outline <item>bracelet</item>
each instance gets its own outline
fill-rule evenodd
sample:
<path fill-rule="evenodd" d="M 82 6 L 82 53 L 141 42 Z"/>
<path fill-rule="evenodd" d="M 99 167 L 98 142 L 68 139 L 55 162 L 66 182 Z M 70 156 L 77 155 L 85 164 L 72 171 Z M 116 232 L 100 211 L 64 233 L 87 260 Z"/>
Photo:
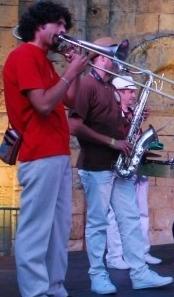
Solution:
<path fill-rule="evenodd" d="M 70 85 L 70 81 L 64 77 L 63 76 L 59 78 L 62 80 L 63 80 L 67 87 L 71 86 Z"/>
<path fill-rule="evenodd" d="M 113 138 L 111 138 L 110 145 L 111 146 L 115 146 L 116 142 L 117 141 Z"/>

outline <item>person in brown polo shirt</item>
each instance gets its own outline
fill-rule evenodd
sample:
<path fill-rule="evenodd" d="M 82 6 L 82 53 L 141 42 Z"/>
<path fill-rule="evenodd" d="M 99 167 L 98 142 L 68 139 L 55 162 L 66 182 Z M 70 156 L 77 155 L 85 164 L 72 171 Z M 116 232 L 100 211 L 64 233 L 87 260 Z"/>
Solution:
<path fill-rule="evenodd" d="M 114 211 L 119 226 L 125 259 L 130 267 L 130 276 L 133 288 L 138 289 L 163 286 L 173 282 L 173 277 L 163 277 L 150 270 L 148 266 L 145 262 L 144 253 L 144 244 L 141 230 L 139 212 L 136 201 L 135 186 L 135 177 L 129 179 L 119 178 L 112 169 L 112 166 L 121 151 L 125 154 L 129 154 L 131 149 L 130 144 L 125 140 L 129 127 L 128 123 L 122 119 L 121 109 L 115 97 L 110 75 L 105 70 L 100 70 L 95 67 L 100 67 L 112 71 L 115 66 L 113 60 L 101 54 L 93 54 L 91 58 L 94 65 L 89 73 L 82 78 L 79 88 L 74 110 L 70 115 L 69 122 L 72 135 L 77 136 L 81 147 L 81 150 L 77 166 L 80 177 L 84 188 L 87 207 L 86 228 L 85 232 L 87 252 L 90 264 L 89 273 L 91 284 L 91 290 L 99 294 L 111 294 L 117 292 L 116 285 L 112 283 L 103 260 L 106 244 L 106 232 L 108 224 L 107 218 L 110 202 Z M 103 46 L 111 46 L 115 43 L 113 39 L 109 37 L 103 37 L 93 43 Z"/>

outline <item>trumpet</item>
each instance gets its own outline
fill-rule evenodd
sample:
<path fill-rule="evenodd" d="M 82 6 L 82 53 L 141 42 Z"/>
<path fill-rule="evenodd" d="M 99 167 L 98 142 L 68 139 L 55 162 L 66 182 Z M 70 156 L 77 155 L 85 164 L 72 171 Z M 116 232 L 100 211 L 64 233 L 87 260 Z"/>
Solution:
<path fill-rule="evenodd" d="M 116 66 L 117 71 L 115 72 L 111 71 L 95 65 L 91 62 L 88 62 L 90 66 L 103 71 L 107 73 L 112 76 L 122 77 L 124 72 L 129 73 L 135 75 L 144 75 L 147 77 L 153 76 L 154 83 L 156 79 L 159 81 L 168 83 L 174 86 L 174 81 L 170 79 L 163 76 L 158 75 L 154 73 L 150 70 L 141 68 L 137 66 L 131 64 L 125 61 L 128 55 L 129 45 L 129 41 L 126 39 L 120 43 L 112 46 L 107 46 L 109 47 L 97 45 L 93 43 L 82 40 L 76 39 L 70 36 L 63 34 L 56 34 L 53 39 L 54 46 L 53 47 L 56 52 L 63 55 L 67 57 L 70 48 L 75 47 L 86 50 L 88 55 L 90 51 L 100 55 L 102 55 L 109 58 L 113 60 L 113 62 Z M 149 90 L 160 95 L 168 98 L 174 100 L 174 96 L 165 92 L 162 92 L 161 89 L 157 89 L 157 87 L 150 86 L 146 87 L 144 83 L 134 80 L 135 85 Z M 12 35 L 19 40 L 23 39 L 18 35 L 18 25 L 12 29 Z M 126 78 L 127 81 L 132 83 L 133 82 Z"/>

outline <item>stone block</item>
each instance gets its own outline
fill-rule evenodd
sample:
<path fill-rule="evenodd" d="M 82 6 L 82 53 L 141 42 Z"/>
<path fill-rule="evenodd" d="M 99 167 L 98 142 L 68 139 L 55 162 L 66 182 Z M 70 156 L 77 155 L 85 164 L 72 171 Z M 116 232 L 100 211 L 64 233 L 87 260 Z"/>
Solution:
<path fill-rule="evenodd" d="M 64 3 L 64 5 L 68 7 L 68 8 L 72 14 L 73 20 L 75 24 L 75 27 L 79 21 L 81 21 L 85 22 L 86 20 L 86 3 L 85 3 L 87 0 L 83 1 L 80 6 L 79 3 L 80 2 L 74 1 L 68 1 L 68 4 Z"/>
<path fill-rule="evenodd" d="M 166 78 L 168 75 L 169 65 L 173 63 L 173 57 L 172 53 L 174 41 L 173 41 L 172 37 L 168 36 L 170 37 L 162 37 L 156 38 L 152 40 L 148 40 L 143 41 L 143 43 L 131 51 L 131 53 L 129 57 L 130 62 L 132 62 L 132 64 L 138 65 L 142 68 L 145 67 L 143 68 L 149 69 L 157 74 L 162 74 L 160 70 L 162 68 Z"/>
<path fill-rule="evenodd" d="M 0 29 L 0 38 L 1 42 L 0 47 L 0 65 L 3 65 L 11 49 L 13 49 L 17 44 L 17 40 L 13 37 L 11 29 Z M 2 85 L 2 82 L 1 83 Z"/>
<path fill-rule="evenodd" d="M 74 31 L 72 31 L 70 35 L 74 37 L 75 39 L 82 40 L 86 40 L 86 22 L 84 21 L 77 21 L 75 26 Z"/>
<path fill-rule="evenodd" d="M 136 1 L 136 10 L 137 12 L 146 13 L 152 13 L 159 14 L 159 16 L 162 12 L 168 14 L 166 13 L 170 14 L 174 12 L 174 7 L 172 1 L 157 0 L 149 1 L 143 0 L 140 0 Z M 132 1 L 130 1 L 131 3 L 132 5 Z"/>
<path fill-rule="evenodd" d="M 88 11 L 87 18 L 88 26 L 92 27 L 97 26 L 98 26 L 100 19 L 100 28 L 105 26 L 108 25 L 110 16 L 109 13 L 108 5 L 102 5 L 102 3 L 98 4 L 99 3 L 92 3 L 92 4 L 88 6 Z"/>
<path fill-rule="evenodd" d="M 72 228 L 70 238 L 72 240 L 82 239 L 84 235 L 84 215 L 82 214 L 77 214 L 72 216 Z"/>
<path fill-rule="evenodd" d="M 79 190 L 73 189 L 73 204 L 72 213 L 75 214 L 83 214 L 84 216 L 85 210 L 85 201 L 84 194 L 83 190 Z"/>
<path fill-rule="evenodd" d="M 158 38 L 156 38 L 153 42 L 152 40 L 153 48 L 161 50 L 160 55 L 159 54 L 160 58 L 159 63 L 156 65 L 157 69 L 158 69 L 161 64 L 168 67 L 165 68 L 169 70 L 168 65 L 169 67 L 170 62 L 172 62 L 171 64 L 173 64 L 173 59 L 172 51 L 174 47 L 174 42 L 173 37 L 169 35 L 170 36 L 162 36 Z M 166 54 L 167 52 L 167 56 Z"/>
<path fill-rule="evenodd" d="M 3 203 L 3 206 L 5 202 L 6 204 L 6 200 L 9 199 L 10 196 L 10 200 L 12 203 L 12 194 L 13 192 L 12 187 L 9 183 L 9 185 L 0 185 L 0 202 L 1 200 L 0 204 L 2 205 Z"/>
<path fill-rule="evenodd" d="M 117 40 L 119 37 L 120 34 L 122 36 L 123 32 L 124 34 L 124 38 L 128 38 L 129 35 L 135 33 L 136 31 L 135 18 L 135 14 L 133 13 L 125 14 L 127 13 L 118 13 L 120 14 L 115 14 L 111 15 L 110 24 L 111 22 L 112 33 L 113 37 Z"/>
<path fill-rule="evenodd" d="M 84 239 L 81 239 L 77 240 L 69 240 L 68 246 L 68 250 L 71 251 L 80 251 L 84 250 Z"/>
<path fill-rule="evenodd" d="M 90 5 L 94 5 L 101 6 L 99 5 L 104 6 L 108 6 L 108 0 L 89 0 L 91 1 L 88 0 L 87 3 L 88 4 L 89 3 Z"/>
<path fill-rule="evenodd" d="M 138 0 L 137 2 L 137 6 L 136 10 L 137 12 L 146 13 L 160 13 L 161 4 L 160 2 L 162 1 L 158 0 L 149 1 L 143 0 Z"/>
<path fill-rule="evenodd" d="M 3 5 L 1 6 L 0 15 L 0 27 L 12 27 L 16 26 L 16 25 L 18 22 L 18 5 Z"/>
<path fill-rule="evenodd" d="M 174 21 L 173 14 L 166 13 L 168 14 L 161 13 L 159 17 L 159 30 L 160 32 L 164 31 L 164 32 L 168 31 L 172 31 L 173 32 L 174 25 Z"/>
<path fill-rule="evenodd" d="M 161 231 L 157 230 L 153 230 L 151 231 L 150 232 L 150 240 L 152 245 L 171 244 L 170 243 L 174 244 L 173 243 L 173 238 L 171 230 L 165 230 Z"/>
<path fill-rule="evenodd" d="M 75 166 L 73 169 L 73 189 L 82 189 L 82 186 L 80 178 L 78 174 L 78 170 Z"/>
<path fill-rule="evenodd" d="M 100 38 L 106 36 L 110 35 L 108 31 L 108 30 L 107 26 L 104 26 L 101 31 L 101 27 L 94 26 L 96 27 L 91 27 L 89 28 L 88 26 L 87 31 L 87 41 L 91 42 L 95 41 L 95 40 Z"/>
<path fill-rule="evenodd" d="M 158 132 L 158 135 L 161 137 L 167 137 L 168 134 L 170 138 L 171 136 L 169 135 L 173 135 L 172 130 L 173 132 L 174 124 L 174 118 L 170 116 L 152 115 L 150 115 L 147 120 L 143 123 L 143 129 L 147 129 L 149 126 L 149 124 L 153 125 L 156 131 L 157 129 L 163 128 L 162 130 Z"/>
<path fill-rule="evenodd" d="M 5 113 L 6 112 L 6 108 L 4 98 L 4 93 L 2 89 L 0 89 L 0 113 Z"/>
<path fill-rule="evenodd" d="M 174 210 L 174 199 L 173 198 L 174 198 L 174 196 L 172 197 L 171 201 L 170 201 L 171 209 L 173 209 Z M 173 191 L 174 192 L 174 191 Z M 174 193 L 173 194 L 174 194 Z M 174 221 L 174 220 L 173 221 Z"/>
<path fill-rule="evenodd" d="M 77 165 L 77 161 L 79 156 L 80 150 L 78 149 L 71 149 L 71 163 L 72 167 L 76 167 Z"/>
<path fill-rule="evenodd" d="M 155 186 L 156 182 L 156 178 L 154 177 L 149 176 L 149 183 L 150 187 Z"/>
<path fill-rule="evenodd" d="M 20 207 L 20 197 L 21 191 L 19 190 L 15 190 L 14 192 L 13 190 L 12 202 L 12 206 L 15 207 Z"/>
<path fill-rule="evenodd" d="M 167 205 L 167 207 L 171 207 L 171 202 L 173 198 L 174 193 L 173 188 L 166 186 L 162 185 L 158 186 L 150 187 L 149 192 L 149 208 L 153 209 L 155 211 L 161 209 L 165 209 Z M 160 180 L 165 180 L 161 178 Z"/>
<path fill-rule="evenodd" d="M 173 80 L 174 69 L 173 62 L 173 58 L 174 40 L 170 35 L 169 37 L 162 37 L 156 38 L 152 40 L 147 40 L 142 43 L 134 48 L 131 52 L 129 56 L 129 62 L 130 64 L 139 66 L 142 69 L 149 69 L 160 76 L 160 77 L 164 75 L 164 78 L 168 78 Z M 161 96 L 155 92 L 151 91 L 149 95 L 147 103 L 151 111 L 158 113 L 159 112 L 162 114 L 174 114 L 174 105 L 173 101 Z M 160 81 L 158 78 L 154 78 L 157 84 L 158 91 L 161 87 L 161 92 L 168 94 L 173 96 L 173 84 L 168 83 L 164 81 Z M 141 82 L 140 78 L 136 76 L 137 81 Z M 153 84 L 153 89 L 155 89 L 155 84 Z"/>
<path fill-rule="evenodd" d="M 151 230 L 154 225 L 154 212 L 153 208 L 150 207 L 150 205 L 148 205 L 149 207 L 149 220 L 150 224 L 150 228 Z"/>
<path fill-rule="evenodd" d="M 174 7 L 173 2 L 169 0 L 165 1 L 164 0 L 160 0 L 161 7 L 160 11 L 161 15 L 163 13 L 169 14 L 169 15 L 174 13 Z"/>
<path fill-rule="evenodd" d="M 168 207 L 170 206 L 166 205 L 166 207 L 162 209 L 163 208 L 157 209 L 155 209 L 154 214 L 154 224 L 153 226 L 154 230 L 158 231 L 167 230 L 171 230 L 174 218 L 173 214 L 174 212 L 174 210 Z"/>
<path fill-rule="evenodd" d="M 150 13 L 161 14 L 161 12 L 165 13 L 169 13 L 169 14 L 174 12 L 173 2 L 172 1 L 156 0 L 149 1 L 143 0 L 131 1 L 133 0 L 127 0 L 121 1 L 123 0 L 118 0 L 116 1 L 111 1 L 111 11 L 115 14 L 122 12 L 131 13 L 129 12 L 140 13 Z"/>
<path fill-rule="evenodd" d="M 0 183 L 1 187 L 6 186 L 12 186 L 13 178 L 13 167 L 8 166 L 4 165 L 4 162 L 1 167 L 0 174 Z"/>
<path fill-rule="evenodd" d="M 4 133 L 0 133 L 0 142 L 1 144 L 4 134 Z M 4 164 L 5 164 L 5 163 L 4 162 Z"/>
<path fill-rule="evenodd" d="M 8 125 L 8 120 L 7 116 L 5 112 L 0 112 L 0 119 L 1 117 L 0 126 L 0 133 L 3 133 L 6 129 Z"/>
<path fill-rule="evenodd" d="M 160 141 L 164 144 L 164 150 L 168 152 L 173 151 L 174 151 L 174 137 L 172 136 L 159 136 Z"/>
<path fill-rule="evenodd" d="M 9 166 L 4 165 L 4 162 L 1 166 L 1 161 L 0 163 L 0 199 L 0 205 L 3 206 L 9 206 L 9 208 L 12 204 L 13 196 L 13 168 Z"/>
<path fill-rule="evenodd" d="M 139 14 L 137 14 L 135 18 L 135 23 L 137 32 L 149 34 L 150 33 L 156 33 L 158 30 L 158 16 L 157 14 L 145 13 Z"/>
<path fill-rule="evenodd" d="M 174 189 L 174 187 L 173 189 L 174 185 L 173 178 L 168 177 L 168 178 L 163 177 L 165 178 L 158 177 L 160 178 L 156 178 L 156 184 L 157 188 L 158 186 L 163 188 L 163 187 L 167 188 L 167 192 L 170 188 L 172 193 Z"/>
<path fill-rule="evenodd" d="M 11 207 L 12 205 L 12 193 L 10 188 L 3 187 L 3 189 L 0 189 L 0 205 L 4 207 Z"/>
<path fill-rule="evenodd" d="M 116 1 L 111 1 L 111 10 L 113 15 L 116 15 L 122 13 L 127 13 L 125 14 L 130 13 L 128 14 L 132 13 L 135 13 L 137 9 L 137 1 L 127 0 L 121 1 L 123 0 L 118 0 Z"/>
<path fill-rule="evenodd" d="M 7 6 L 11 5 L 12 7 L 14 5 L 15 6 L 19 4 L 19 0 L 0 0 L 0 5 L 5 6 L 6 5 Z"/>

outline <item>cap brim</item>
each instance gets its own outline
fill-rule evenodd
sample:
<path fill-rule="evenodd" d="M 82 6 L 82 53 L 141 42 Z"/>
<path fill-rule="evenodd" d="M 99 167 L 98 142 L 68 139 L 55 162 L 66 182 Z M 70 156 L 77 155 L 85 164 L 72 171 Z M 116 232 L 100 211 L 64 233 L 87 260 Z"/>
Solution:
<path fill-rule="evenodd" d="M 138 88 L 137 87 L 132 85 L 133 86 L 129 85 L 131 86 L 121 86 L 117 87 L 113 84 L 117 90 L 137 90 Z"/>
<path fill-rule="evenodd" d="M 135 86 L 130 86 L 125 89 L 128 89 L 137 90 L 137 87 Z"/>

